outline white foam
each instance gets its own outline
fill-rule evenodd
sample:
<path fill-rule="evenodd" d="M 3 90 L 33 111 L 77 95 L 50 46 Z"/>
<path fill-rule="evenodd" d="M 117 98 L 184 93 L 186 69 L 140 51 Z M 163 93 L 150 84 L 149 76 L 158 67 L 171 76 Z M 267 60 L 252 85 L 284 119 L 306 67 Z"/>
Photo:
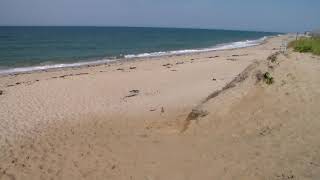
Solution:
<path fill-rule="evenodd" d="M 148 53 L 134 54 L 125 55 L 124 57 L 127 59 L 137 58 L 152 57 L 162 56 L 169 55 L 176 55 L 192 53 L 199 52 L 204 52 L 222 50 L 241 48 L 247 47 L 254 46 L 261 44 L 268 37 L 264 37 L 256 40 L 249 40 L 230 43 L 225 44 L 221 44 L 210 48 L 198 49 L 190 49 L 182 50 L 170 51 L 164 52 L 164 51 Z M 0 70 L 0 74 L 22 73 L 24 72 L 35 71 L 50 69 L 58 68 L 71 67 L 75 67 L 89 65 L 94 65 L 106 63 L 114 61 L 116 61 L 116 59 L 104 59 L 100 60 L 94 61 L 81 62 L 66 64 L 55 64 L 45 65 L 26 67 L 21 67 L 8 69 Z"/>
<path fill-rule="evenodd" d="M 43 65 L 39 66 L 21 67 L 8 69 L 4 70 L 0 70 L 0 74 L 6 74 L 17 73 L 21 73 L 33 71 L 38 71 L 43 70 L 60 68 L 71 67 L 76 67 L 88 65 L 95 65 L 99 64 L 108 63 L 116 60 L 104 59 L 103 60 L 91 61 L 86 62 L 82 62 L 66 64 L 61 64 Z"/>
<path fill-rule="evenodd" d="M 254 46 L 261 44 L 267 37 L 265 37 L 255 40 L 249 40 L 236 42 L 223 44 L 218 45 L 210 48 L 198 49 L 192 49 L 182 50 L 172 51 L 162 52 L 164 51 L 159 52 L 147 53 L 137 54 L 133 54 L 125 55 L 124 57 L 129 59 L 132 58 L 152 57 L 162 56 L 169 55 L 175 55 L 192 53 L 199 52 L 204 52 L 221 50 L 234 49 L 247 47 Z"/>

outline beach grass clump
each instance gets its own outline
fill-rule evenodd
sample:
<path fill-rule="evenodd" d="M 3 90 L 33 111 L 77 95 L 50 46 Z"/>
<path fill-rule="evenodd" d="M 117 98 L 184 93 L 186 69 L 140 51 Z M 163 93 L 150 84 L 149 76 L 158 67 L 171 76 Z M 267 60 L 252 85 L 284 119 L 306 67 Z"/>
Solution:
<path fill-rule="evenodd" d="M 265 83 L 269 85 L 273 84 L 274 83 L 274 79 L 269 72 L 267 72 L 263 75 L 264 81 Z"/>
<path fill-rule="evenodd" d="M 305 53 L 309 52 L 314 54 L 316 55 L 320 55 L 320 39 L 319 37 L 315 37 L 313 38 L 303 38 L 290 42 L 289 47 L 292 47 L 296 52 Z"/>

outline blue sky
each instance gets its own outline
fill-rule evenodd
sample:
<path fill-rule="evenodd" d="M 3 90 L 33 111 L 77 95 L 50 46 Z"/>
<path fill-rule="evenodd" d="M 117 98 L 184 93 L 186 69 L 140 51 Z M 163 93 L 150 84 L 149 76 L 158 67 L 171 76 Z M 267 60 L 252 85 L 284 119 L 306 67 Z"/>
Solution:
<path fill-rule="evenodd" d="M 320 28 L 320 0 L 0 0 L 0 25 L 65 25 L 74 26 L 78 25 L 99 26 L 130 26 L 175 27 L 209 28 L 218 29 L 255 30 L 282 32 L 289 32 L 302 31 Z"/>

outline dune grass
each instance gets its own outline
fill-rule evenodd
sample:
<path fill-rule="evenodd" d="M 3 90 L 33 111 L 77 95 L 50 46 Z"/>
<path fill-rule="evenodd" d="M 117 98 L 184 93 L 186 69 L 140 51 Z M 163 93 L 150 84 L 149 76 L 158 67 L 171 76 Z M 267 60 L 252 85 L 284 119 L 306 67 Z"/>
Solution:
<path fill-rule="evenodd" d="M 295 50 L 294 51 L 303 53 L 308 52 L 310 52 L 316 55 L 320 55 L 320 38 L 302 38 L 295 41 L 293 41 L 289 43 L 289 47 L 291 47 Z"/>

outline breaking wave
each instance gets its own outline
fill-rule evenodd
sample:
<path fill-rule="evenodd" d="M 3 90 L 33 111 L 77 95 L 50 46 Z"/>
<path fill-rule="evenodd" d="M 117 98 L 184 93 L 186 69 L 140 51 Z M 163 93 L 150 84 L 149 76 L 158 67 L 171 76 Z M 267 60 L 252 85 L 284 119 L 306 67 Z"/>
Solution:
<path fill-rule="evenodd" d="M 126 59 L 138 58 L 153 57 L 161 56 L 174 55 L 178 55 L 191 53 L 204 52 L 221 50 L 234 49 L 254 46 L 258 45 L 264 42 L 267 38 L 268 37 L 264 37 L 259 39 L 253 40 L 240 41 L 236 42 L 222 44 L 214 46 L 209 48 L 197 49 L 187 49 L 185 50 L 167 51 L 154 52 L 150 53 L 132 54 L 124 55 L 125 60 Z M 24 72 L 35 71 L 58 68 L 73 67 L 83 66 L 88 65 L 95 65 L 113 62 L 113 61 L 117 61 L 117 59 L 101 59 L 103 60 L 88 61 L 84 62 L 55 64 L 42 65 L 36 66 L 24 67 L 20 67 L 8 69 L 4 69 L 0 70 L 0 74 L 22 73 Z"/>

